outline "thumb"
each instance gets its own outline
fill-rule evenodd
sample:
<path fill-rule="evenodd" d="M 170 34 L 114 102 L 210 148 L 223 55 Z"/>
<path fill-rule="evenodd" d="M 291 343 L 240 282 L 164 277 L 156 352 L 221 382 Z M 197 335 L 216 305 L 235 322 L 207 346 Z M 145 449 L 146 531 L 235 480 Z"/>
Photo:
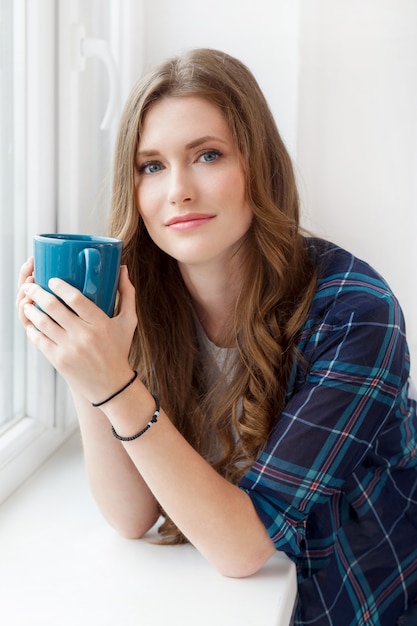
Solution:
<path fill-rule="evenodd" d="M 122 265 L 120 269 L 119 284 L 118 283 L 119 299 L 119 314 L 122 315 L 133 313 L 136 319 L 136 295 L 135 289 L 129 278 L 128 269 L 126 265 Z"/>

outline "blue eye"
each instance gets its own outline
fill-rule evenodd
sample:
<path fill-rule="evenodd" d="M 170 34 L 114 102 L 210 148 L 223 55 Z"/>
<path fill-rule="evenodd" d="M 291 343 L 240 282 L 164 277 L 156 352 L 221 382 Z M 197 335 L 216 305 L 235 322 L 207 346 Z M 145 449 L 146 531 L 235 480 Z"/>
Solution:
<path fill-rule="evenodd" d="M 207 150 L 199 156 L 199 160 L 206 163 L 210 163 L 216 161 L 221 155 L 221 153 L 217 150 Z"/>
<path fill-rule="evenodd" d="M 162 165 L 158 162 L 146 162 L 139 167 L 139 172 L 141 173 L 148 174 L 152 174 L 157 173 L 162 170 Z"/>

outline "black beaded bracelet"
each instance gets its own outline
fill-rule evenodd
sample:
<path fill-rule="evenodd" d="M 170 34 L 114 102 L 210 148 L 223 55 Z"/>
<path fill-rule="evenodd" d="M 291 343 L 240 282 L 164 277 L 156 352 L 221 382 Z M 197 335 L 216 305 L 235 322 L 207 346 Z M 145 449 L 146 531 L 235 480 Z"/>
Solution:
<path fill-rule="evenodd" d="M 129 382 L 120 389 L 106 399 L 100 402 L 96 403 L 92 403 L 92 406 L 97 408 L 103 405 L 108 402 L 127 389 L 136 379 L 138 375 L 137 371 L 135 369 L 134 371 L 134 375 L 129 381 Z"/>
<path fill-rule="evenodd" d="M 160 404 L 159 400 L 157 396 L 153 395 L 156 404 L 156 408 L 151 419 L 143 429 L 133 436 L 125 437 L 119 436 L 112 425 L 112 433 L 116 439 L 125 442 L 133 441 L 143 435 L 153 424 L 157 422 L 157 419 L 159 415 L 160 409 Z"/>

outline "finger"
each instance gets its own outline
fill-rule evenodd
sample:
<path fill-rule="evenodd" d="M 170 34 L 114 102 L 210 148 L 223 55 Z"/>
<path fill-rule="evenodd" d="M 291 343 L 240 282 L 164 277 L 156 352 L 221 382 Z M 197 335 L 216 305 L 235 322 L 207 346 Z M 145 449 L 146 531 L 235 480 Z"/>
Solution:
<path fill-rule="evenodd" d="M 68 328 L 71 324 L 73 319 L 77 317 L 72 311 L 53 294 L 35 283 L 27 282 L 22 286 L 22 290 L 25 294 L 27 299 L 23 301 L 20 306 L 20 310 L 23 310 L 23 315 L 27 317 L 30 312 L 31 315 L 30 320 L 38 329 L 39 319 L 37 312 L 40 309 L 43 315 L 47 314 L 45 320 L 40 320 L 44 325 L 49 318 L 62 328 Z M 36 303 L 38 308 L 33 310 L 26 305 Z"/>
<path fill-rule="evenodd" d="M 18 318 L 21 324 L 22 324 L 25 328 L 29 322 L 30 323 L 25 314 L 25 306 L 28 304 L 32 304 L 32 302 L 27 298 L 23 298 L 18 304 Z"/>
<path fill-rule="evenodd" d="M 101 317 L 105 316 L 107 318 L 106 314 L 95 304 L 90 299 L 85 296 L 77 289 L 61 279 L 53 278 L 49 281 L 48 285 L 52 292 L 59 298 L 80 318 L 88 323 L 92 323 Z M 63 310 L 64 318 L 63 316 L 62 321 L 66 323 L 68 317 Z M 54 317 L 59 324 L 60 320 Z"/>
<path fill-rule="evenodd" d="M 34 269 L 34 261 L 33 257 L 30 257 L 21 267 L 19 272 L 18 283 L 18 288 L 20 288 L 25 282 L 28 278 L 32 276 Z"/>
<path fill-rule="evenodd" d="M 23 307 L 24 314 L 27 321 L 26 322 L 25 326 L 28 333 L 32 332 L 31 327 L 33 327 L 38 333 L 32 337 L 39 340 L 38 334 L 41 334 L 48 339 L 54 344 L 60 343 L 66 334 L 63 328 L 56 323 L 52 318 L 33 304 L 27 302 Z"/>
<path fill-rule="evenodd" d="M 26 298 L 26 294 L 22 290 L 23 285 L 30 282 L 34 282 L 33 272 L 34 266 L 34 262 L 33 257 L 30 257 L 21 267 L 19 271 L 18 284 L 18 291 L 16 299 L 16 307 L 18 308 L 21 302 Z"/>
<path fill-rule="evenodd" d="M 28 322 L 25 327 L 27 337 L 35 347 L 41 351 L 52 364 L 55 368 L 55 357 L 57 346 L 53 340 L 41 331 L 30 322 Z M 59 327 L 51 320 L 49 320 L 51 324 L 54 324 L 58 329 Z M 27 305 L 33 307 L 31 308 L 36 308 L 32 305 Z"/>
<path fill-rule="evenodd" d="M 24 327 L 27 325 L 28 321 L 24 313 L 24 306 L 27 304 L 33 304 L 33 300 L 27 296 L 26 291 L 26 286 L 34 282 L 33 276 L 29 276 L 20 288 L 17 295 L 16 302 L 16 307 L 18 311 L 18 318 Z"/>
<path fill-rule="evenodd" d="M 119 293 L 119 312 L 117 316 L 118 320 L 128 324 L 128 326 L 132 334 L 137 324 L 136 301 L 136 291 L 129 278 L 127 266 L 122 266 L 120 271 L 119 286 L 118 285 Z"/>
<path fill-rule="evenodd" d="M 29 299 L 30 298 L 60 326 L 69 330 L 73 324 L 79 322 L 79 318 L 89 322 L 96 315 L 105 314 L 97 307 L 77 289 L 59 278 L 51 278 L 48 284 L 51 291 L 48 291 L 35 284 L 24 284 L 23 289 Z"/>
<path fill-rule="evenodd" d="M 34 277 L 32 276 L 28 276 L 24 282 L 19 288 L 16 298 L 16 306 L 18 309 L 20 305 L 23 300 L 29 301 L 29 299 L 25 291 L 25 285 L 29 284 L 34 282 Z"/>
<path fill-rule="evenodd" d="M 135 289 L 129 278 L 128 270 L 127 266 L 123 265 L 120 269 L 119 284 L 118 283 L 119 299 L 119 308 L 121 314 L 127 311 L 125 310 L 130 310 L 135 303 L 136 298 L 135 293 Z"/>

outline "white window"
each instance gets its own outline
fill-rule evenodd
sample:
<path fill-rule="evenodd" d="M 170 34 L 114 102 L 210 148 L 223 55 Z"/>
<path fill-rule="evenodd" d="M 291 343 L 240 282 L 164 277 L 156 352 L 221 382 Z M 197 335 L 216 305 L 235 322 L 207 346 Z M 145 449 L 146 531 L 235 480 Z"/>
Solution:
<path fill-rule="evenodd" d="M 0 38 L 1 42 L 0 77 L 0 133 L 2 138 L 0 144 L 0 291 L 2 295 L 0 310 L 0 432 L 11 425 L 24 414 L 25 380 L 25 360 L 23 332 L 16 326 L 14 303 L 16 287 L 16 275 L 13 269 L 16 265 L 16 259 L 21 256 L 24 249 L 25 235 L 24 219 L 25 215 L 25 158 L 25 110 L 24 19 L 21 3 L 10 0 L 4 0 L 0 6 Z"/>
<path fill-rule="evenodd" d="M 32 252 L 34 234 L 42 232 L 83 232 L 99 234 L 104 233 L 109 201 L 109 185 L 113 148 L 120 105 L 141 72 L 141 46 L 142 0 L 71 0 L 0 0 L 0 382 L 0 503 L 44 461 L 77 427 L 75 411 L 66 385 L 43 356 L 28 343 L 18 320 L 15 304 L 19 266 Z"/>
<path fill-rule="evenodd" d="M 18 321 L 15 305 L 18 270 L 23 261 L 31 254 L 33 234 L 42 230 L 55 230 L 57 219 L 56 193 L 56 96 L 55 3 L 51 0 L 40 0 L 35 3 L 22 0 L 2 0 L 0 4 L 0 94 L 0 223 L 1 228 L 0 265 L 0 292 L 2 294 L 0 312 L 0 501 L 7 497 L 63 440 L 75 426 L 75 420 L 65 415 L 65 410 L 57 410 L 57 375 L 45 359 L 26 343 L 25 334 Z"/>

